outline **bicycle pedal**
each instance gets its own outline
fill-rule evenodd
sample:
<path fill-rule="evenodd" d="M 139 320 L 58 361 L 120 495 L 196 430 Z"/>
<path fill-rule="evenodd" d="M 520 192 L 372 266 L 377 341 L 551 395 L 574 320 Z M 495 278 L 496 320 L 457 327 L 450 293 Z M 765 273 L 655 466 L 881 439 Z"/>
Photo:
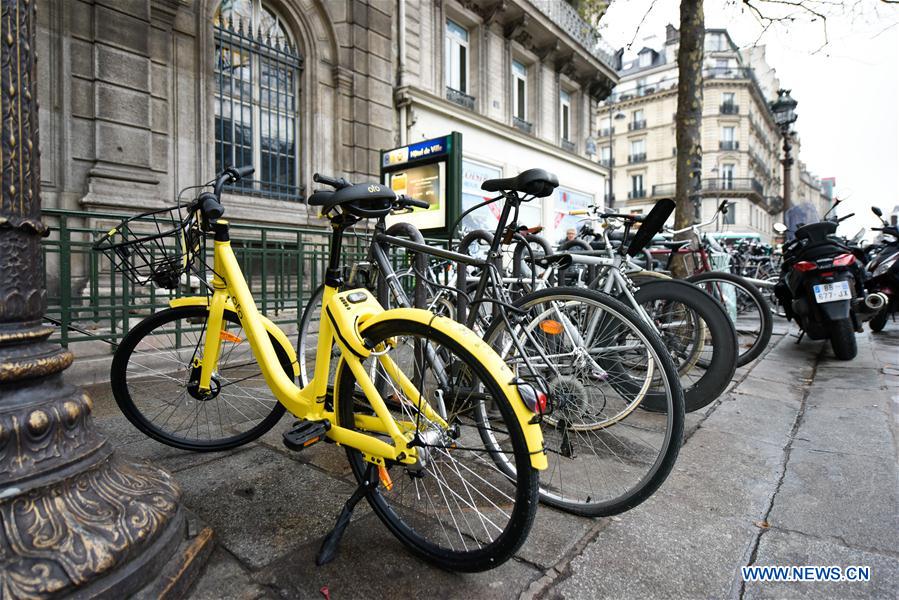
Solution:
<path fill-rule="evenodd" d="M 324 439 L 326 433 L 330 428 L 330 422 L 326 420 L 316 421 L 301 420 L 296 422 L 291 429 L 282 434 L 283 442 L 288 449 L 295 451 L 300 451 Z"/>

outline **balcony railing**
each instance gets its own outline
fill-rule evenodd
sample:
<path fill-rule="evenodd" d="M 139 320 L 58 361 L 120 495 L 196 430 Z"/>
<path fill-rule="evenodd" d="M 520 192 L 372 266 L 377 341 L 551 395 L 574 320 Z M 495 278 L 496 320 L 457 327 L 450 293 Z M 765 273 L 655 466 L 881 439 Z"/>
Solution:
<path fill-rule="evenodd" d="M 720 114 L 739 114 L 739 105 L 727 103 L 724 103 L 719 106 Z"/>
<path fill-rule="evenodd" d="M 634 131 L 641 130 L 646 128 L 646 120 L 636 120 L 628 123 L 628 127 L 629 131 Z"/>
<path fill-rule="evenodd" d="M 530 135 L 533 131 L 533 124 L 517 117 L 513 117 L 513 123 L 514 127 Z"/>
<path fill-rule="evenodd" d="M 647 194 L 645 189 L 641 189 L 637 190 L 632 190 L 628 192 L 628 199 L 635 199 L 646 198 Z"/>
<path fill-rule="evenodd" d="M 757 180 L 753 178 L 732 178 L 725 177 L 719 178 L 702 179 L 701 188 L 703 195 L 707 196 L 722 192 L 749 193 L 753 193 L 763 196 L 763 185 Z M 663 184 L 657 184 L 652 186 L 652 197 L 674 196 L 675 192 L 675 183 L 667 183 Z"/>
<path fill-rule="evenodd" d="M 463 92 L 447 86 L 446 89 L 446 96 L 448 100 L 473 111 L 474 108 L 475 98 Z"/>
<path fill-rule="evenodd" d="M 739 141 L 723 141 L 723 140 L 719 142 L 719 150 L 739 150 Z"/>
<path fill-rule="evenodd" d="M 535 7 L 575 40 L 594 57 L 611 69 L 615 69 L 615 62 L 613 56 L 615 51 L 604 41 L 594 27 L 582 19 L 575 9 L 567 2 L 556 0 L 529 0 Z"/>
<path fill-rule="evenodd" d="M 606 205 L 610 206 L 614 203 L 615 199 L 615 195 L 613 194 L 604 194 L 604 200 L 606 204 Z"/>
<path fill-rule="evenodd" d="M 576 144 L 570 140 L 562 139 L 560 144 L 563 149 L 569 152 L 576 153 Z"/>
<path fill-rule="evenodd" d="M 644 153 L 632 154 L 628 156 L 628 163 L 638 163 L 645 162 L 647 156 L 645 152 Z"/>
<path fill-rule="evenodd" d="M 599 137 L 610 137 L 615 131 L 614 127 L 610 128 L 604 128 L 600 129 L 598 133 Z"/>
<path fill-rule="evenodd" d="M 604 167 L 608 168 L 614 166 L 615 163 L 614 158 L 602 158 L 599 160 L 599 164 Z"/>

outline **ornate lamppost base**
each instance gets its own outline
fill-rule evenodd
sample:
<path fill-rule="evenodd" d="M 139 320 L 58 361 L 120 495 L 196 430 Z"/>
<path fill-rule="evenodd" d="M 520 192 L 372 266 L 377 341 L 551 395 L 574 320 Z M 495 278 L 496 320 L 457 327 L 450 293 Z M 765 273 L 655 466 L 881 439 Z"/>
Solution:
<path fill-rule="evenodd" d="M 186 589 L 212 549 L 212 534 L 208 528 L 191 537 L 185 512 L 180 506 L 180 490 L 167 471 L 115 455 L 109 443 L 95 431 L 91 417 L 92 402 L 88 395 L 66 384 L 59 374 L 40 379 L 30 379 L 0 386 L 0 520 L 0 598 L 34 598 L 73 594 L 83 597 L 177 596 Z"/>

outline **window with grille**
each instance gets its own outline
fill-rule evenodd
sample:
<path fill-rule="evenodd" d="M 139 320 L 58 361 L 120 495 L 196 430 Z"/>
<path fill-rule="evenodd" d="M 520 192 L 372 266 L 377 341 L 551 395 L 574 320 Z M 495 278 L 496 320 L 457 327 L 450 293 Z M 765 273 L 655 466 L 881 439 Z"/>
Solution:
<path fill-rule="evenodd" d="M 298 96 L 302 59 L 284 23 L 278 15 L 259 0 L 225 0 L 214 16 L 215 58 L 215 114 L 216 170 L 220 171 L 227 166 L 242 166 L 252 164 L 256 169 L 253 180 L 241 182 L 235 186 L 235 191 L 292 200 L 300 200 L 298 146 L 299 121 Z"/>

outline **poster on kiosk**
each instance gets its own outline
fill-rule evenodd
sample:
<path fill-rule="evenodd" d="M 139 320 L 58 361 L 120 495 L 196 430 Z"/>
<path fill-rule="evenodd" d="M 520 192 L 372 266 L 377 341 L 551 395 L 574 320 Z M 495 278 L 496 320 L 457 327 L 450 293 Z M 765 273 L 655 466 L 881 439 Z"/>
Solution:
<path fill-rule="evenodd" d="M 409 212 L 388 216 L 386 223 L 388 227 L 396 222 L 408 222 L 429 236 L 446 237 L 451 226 L 460 213 L 461 195 L 461 133 L 455 132 L 448 135 L 418 142 L 405 146 L 381 152 L 381 180 L 395 192 L 428 202 L 429 209 L 416 208 Z"/>

